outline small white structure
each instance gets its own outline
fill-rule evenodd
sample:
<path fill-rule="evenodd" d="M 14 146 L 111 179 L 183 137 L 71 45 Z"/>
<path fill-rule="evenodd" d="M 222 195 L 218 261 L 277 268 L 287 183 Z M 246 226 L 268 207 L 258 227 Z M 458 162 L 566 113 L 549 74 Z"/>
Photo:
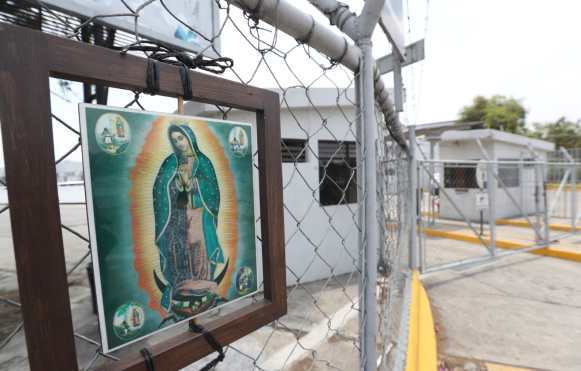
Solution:
<path fill-rule="evenodd" d="M 439 146 L 440 160 L 479 161 L 486 159 L 478 143 L 479 140 L 489 159 L 495 161 L 522 161 L 522 165 L 517 163 L 498 165 L 496 171 L 505 188 L 493 177 L 492 181 L 495 188 L 495 204 L 496 218 L 507 218 L 524 216 L 519 208 L 506 192 L 510 193 L 526 214 L 544 210 L 545 203 L 541 191 L 537 202 L 535 202 L 535 190 L 536 184 L 542 186 L 542 174 L 536 174 L 535 167 L 526 163 L 534 160 L 541 161 L 547 161 L 547 153 L 554 150 L 554 143 L 491 129 L 480 129 L 463 131 L 447 131 L 442 134 Z M 474 164 L 470 165 L 463 163 L 455 164 L 446 162 L 441 170 L 441 183 L 446 192 L 461 209 L 465 216 L 473 221 L 480 220 L 480 210 L 477 205 L 477 195 L 485 191 L 482 180 L 476 179 L 479 175 L 487 172 L 487 166 Z M 440 192 L 440 217 L 451 219 L 462 219 L 448 198 Z M 483 216 L 484 221 L 488 219 L 488 212 L 484 211 Z"/>
<path fill-rule="evenodd" d="M 283 188 L 287 275 L 287 285 L 328 278 L 333 275 L 353 272 L 358 264 L 358 230 L 356 226 L 358 215 L 355 172 L 356 158 L 355 134 L 356 130 L 355 93 L 353 89 L 339 92 L 336 88 L 311 88 L 307 91 L 300 89 L 276 90 L 281 96 L 281 119 Z M 222 118 L 221 113 L 213 106 L 190 102 L 185 107 L 186 114 Z M 253 112 L 233 110 L 228 113 L 228 120 L 252 123 L 256 134 L 256 117 Z M 337 186 L 346 188 L 345 195 Z M 255 180 L 255 190 L 259 186 Z"/>

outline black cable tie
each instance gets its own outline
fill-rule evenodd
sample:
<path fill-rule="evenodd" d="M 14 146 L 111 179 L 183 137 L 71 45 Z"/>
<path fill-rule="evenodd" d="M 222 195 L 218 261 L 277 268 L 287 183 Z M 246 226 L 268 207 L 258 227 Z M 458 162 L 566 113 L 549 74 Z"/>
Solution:
<path fill-rule="evenodd" d="M 189 70 L 187 66 L 183 65 L 180 68 L 180 76 L 182 84 L 183 90 L 183 96 L 184 100 L 191 100 L 193 97 L 192 87 L 191 80 L 189 74 Z"/>
<path fill-rule="evenodd" d="M 233 67 L 234 62 L 231 58 L 225 57 L 212 58 L 204 56 L 201 53 L 194 57 L 189 53 L 185 51 L 171 49 L 165 45 L 144 41 L 138 43 L 134 43 L 124 47 L 115 47 L 114 49 L 120 50 L 121 54 L 131 51 L 149 52 L 148 59 L 173 65 L 180 66 L 185 66 L 190 69 L 194 69 L 198 68 L 216 74 L 221 74 Z M 153 73 L 157 71 L 157 76 L 159 76 L 157 65 L 150 65 L 148 61 L 148 71 L 151 69 L 151 73 L 147 73 L 153 77 Z M 155 79 L 151 79 L 151 88 L 148 84 L 148 91 L 153 90 L 155 95 L 159 90 L 159 84 L 156 92 L 154 85 Z"/>
<path fill-rule="evenodd" d="M 155 367 L 153 358 L 150 351 L 146 348 L 142 348 L 140 351 L 141 355 L 143 356 L 145 360 L 144 360 L 146 367 L 148 371 L 155 371 Z"/>
<path fill-rule="evenodd" d="M 331 59 L 331 63 L 334 65 L 341 64 L 347 54 L 349 48 L 349 44 L 345 38 L 343 38 L 344 42 L 344 48 L 341 55 L 338 59 Z"/>
<path fill-rule="evenodd" d="M 207 331 L 204 327 L 195 323 L 195 320 L 189 320 L 189 327 L 192 332 L 201 333 L 204 337 L 206 341 L 218 354 L 216 358 L 203 367 L 200 371 L 208 371 L 213 369 L 216 365 L 224 360 L 225 356 L 223 348 L 211 333 Z"/>
<path fill-rule="evenodd" d="M 253 20 L 257 26 L 260 20 L 259 14 L 261 10 L 263 4 L 263 0 L 259 0 L 254 8 L 250 9 L 249 7 L 247 13 L 249 14 L 249 18 Z"/>
<path fill-rule="evenodd" d="M 206 58 L 200 53 L 192 62 L 193 68 L 199 68 L 206 71 L 218 74 L 224 73 L 228 68 L 232 68 L 234 64 L 233 59 L 226 57 L 213 58 L 215 59 Z"/>
<path fill-rule="evenodd" d="M 159 92 L 160 88 L 159 77 L 159 67 L 156 61 L 150 58 L 147 59 L 146 83 L 147 88 L 143 91 L 151 95 L 155 95 Z"/>

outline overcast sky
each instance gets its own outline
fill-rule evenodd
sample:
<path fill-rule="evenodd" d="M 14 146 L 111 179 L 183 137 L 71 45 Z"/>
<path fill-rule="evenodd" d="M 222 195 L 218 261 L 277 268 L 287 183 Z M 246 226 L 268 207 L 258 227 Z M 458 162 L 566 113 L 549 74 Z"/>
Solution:
<path fill-rule="evenodd" d="M 581 118 L 581 24 L 578 19 L 581 12 L 581 3 L 577 1 L 560 0 L 552 1 L 528 0 L 471 0 L 467 1 L 433 0 L 429 2 L 429 20 L 426 41 L 426 59 L 416 70 L 416 75 L 423 69 L 421 82 L 417 76 L 415 86 L 419 107 L 417 123 L 454 119 L 462 106 L 468 104 L 475 95 L 503 94 L 520 99 L 528 111 L 527 122 L 551 121 L 563 116 L 575 121 Z M 412 27 L 416 36 L 422 33 L 425 2 L 411 1 L 417 9 L 411 8 Z M 414 118 L 412 110 L 408 108 L 408 117 Z M 407 84 L 409 89 L 411 81 L 408 75 Z"/>
<path fill-rule="evenodd" d="M 501 94 L 520 99 L 528 111 L 527 122 L 550 121 L 563 116 L 575 121 L 581 118 L 581 26 L 577 19 L 581 13 L 581 3 L 574 1 L 502 0 L 433 0 L 429 2 L 410 0 L 409 5 L 409 30 L 406 29 L 407 41 L 411 42 L 426 37 L 426 60 L 404 69 L 404 80 L 407 100 L 402 118 L 403 123 L 417 124 L 456 119 L 461 108 L 470 103 L 474 96 Z M 259 53 L 250 53 L 246 42 L 229 24 L 222 42 L 224 55 L 233 57 L 239 74 L 245 80 L 251 77 L 258 62 Z M 304 83 L 319 86 L 346 85 L 350 80 L 344 71 L 331 72 L 329 79 L 319 78 L 321 72 L 302 50 L 296 50 L 287 58 L 293 71 L 304 79 Z M 78 126 L 76 101 L 82 99 L 80 86 L 75 86 L 68 98 L 73 102 L 67 103 L 53 95 L 52 103 L 53 111 L 74 126 Z M 272 58 L 270 65 L 282 86 L 297 85 L 296 81 L 280 58 Z M 57 124 L 55 134 L 57 158 L 78 140 Z M 142 99 L 149 110 L 171 112 L 176 109 L 175 100 L 147 96 Z M 263 63 L 251 84 L 263 87 L 276 87 L 276 82 Z M 389 52 L 386 39 L 378 27 L 374 36 L 374 55 L 379 57 Z M 129 101 L 131 93 L 111 91 L 109 105 L 123 105 Z M 314 15 L 317 20 L 327 24 L 326 18 L 309 5 L 307 0 L 296 0 L 296 5 Z M 279 34 L 278 46 L 292 48 L 296 42 Z M 363 4 L 362 0 L 350 0 L 351 10 L 359 12 Z M 247 30 L 246 21 L 232 12 L 237 24 Z M 70 159 L 81 160 L 78 150 Z M 393 77 L 386 74 L 385 81 L 390 85 Z M 59 92 L 58 86 L 52 83 L 52 91 Z M 404 0 L 404 9 L 408 8 L 408 2 Z"/>

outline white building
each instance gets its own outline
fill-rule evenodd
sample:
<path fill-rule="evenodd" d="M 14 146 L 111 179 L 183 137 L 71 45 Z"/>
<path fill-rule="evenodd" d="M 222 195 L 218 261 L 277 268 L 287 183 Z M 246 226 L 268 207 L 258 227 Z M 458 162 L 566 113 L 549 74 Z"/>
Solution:
<path fill-rule="evenodd" d="M 287 285 L 293 285 L 299 280 L 305 282 L 323 279 L 333 275 L 353 272 L 358 263 L 358 231 L 355 224 L 358 218 L 355 169 L 356 165 L 355 124 L 354 90 L 343 91 L 339 98 L 337 88 L 312 88 L 306 94 L 304 89 L 290 89 L 281 95 L 281 121 L 283 186 L 287 274 Z M 215 107 L 191 102 L 185 106 L 186 114 L 217 117 L 221 118 L 221 113 Z M 247 122 L 255 126 L 255 113 L 246 111 L 234 110 L 228 113 L 228 120 Z M 259 186 L 255 180 L 255 190 Z"/>
<path fill-rule="evenodd" d="M 508 191 L 526 214 L 544 210 L 545 203 L 541 191 L 538 199 L 535 203 L 535 185 L 542 186 L 542 174 L 535 175 L 535 167 L 525 163 L 536 159 L 540 161 L 546 161 L 548 152 L 554 151 L 554 143 L 510 133 L 489 129 L 474 130 L 460 131 L 453 130 L 444 132 L 441 136 L 439 144 L 439 154 L 441 160 L 478 161 L 486 159 L 477 141 L 480 141 L 490 160 L 501 161 L 523 161 L 522 166 L 517 163 L 498 165 L 497 171 L 498 177 L 505 185 L 504 189 L 493 179 L 496 184 L 495 198 L 496 218 L 520 217 L 523 213 L 507 193 Z M 461 209 L 467 218 L 474 220 L 480 220 L 480 212 L 476 204 L 476 194 L 482 191 L 480 183 L 477 179 L 477 173 L 486 171 L 486 166 L 446 163 L 441 171 L 441 182 L 446 192 Z M 448 198 L 440 192 L 440 217 L 452 219 L 462 219 Z M 487 220 L 487 212 L 484 212 L 484 220 Z"/>

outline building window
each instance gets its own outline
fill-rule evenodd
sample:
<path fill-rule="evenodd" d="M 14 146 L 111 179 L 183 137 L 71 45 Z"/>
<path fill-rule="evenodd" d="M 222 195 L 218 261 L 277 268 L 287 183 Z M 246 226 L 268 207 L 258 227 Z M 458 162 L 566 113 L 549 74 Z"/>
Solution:
<path fill-rule="evenodd" d="M 471 165 L 460 165 L 446 164 L 444 170 L 444 188 L 479 188 L 476 179 L 476 167 Z"/>
<path fill-rule="evenodd" d="M 498 164 L 498 177 L 506 187 L 520 187 L 520 175 L 519 166 L 516 164 Z M 506 159 L 500 159 L 500 162 L 505 161 L 519 161 L 519 159 L 512 159 L 508 158 Z M 524 160 L 529 162 L 529 159 Z"/>
<path fill-rule="evenodd" d="M 356 167 L 356 142 L 318 141 L 319 153 L 319 176 L 320 186 L 319 190 L 320 204 L 324 206 L 344 204 L 357 202 Z"/>
<path fill-rule="evenodd" d="M 519 170 L 517 165 L 501 165 L 498 169 L 498 175 L 500 180 L 501 180 L 505 187 L 520 187 L 520 181 Z"/>
<path fill-rule="evenodd" d="M 306 154 L 307 150 L 306 146 L 308 141 L 301 139 L 282 139 L 281 145 L 282 157 L 282 163 L 307 162 Z"/>

